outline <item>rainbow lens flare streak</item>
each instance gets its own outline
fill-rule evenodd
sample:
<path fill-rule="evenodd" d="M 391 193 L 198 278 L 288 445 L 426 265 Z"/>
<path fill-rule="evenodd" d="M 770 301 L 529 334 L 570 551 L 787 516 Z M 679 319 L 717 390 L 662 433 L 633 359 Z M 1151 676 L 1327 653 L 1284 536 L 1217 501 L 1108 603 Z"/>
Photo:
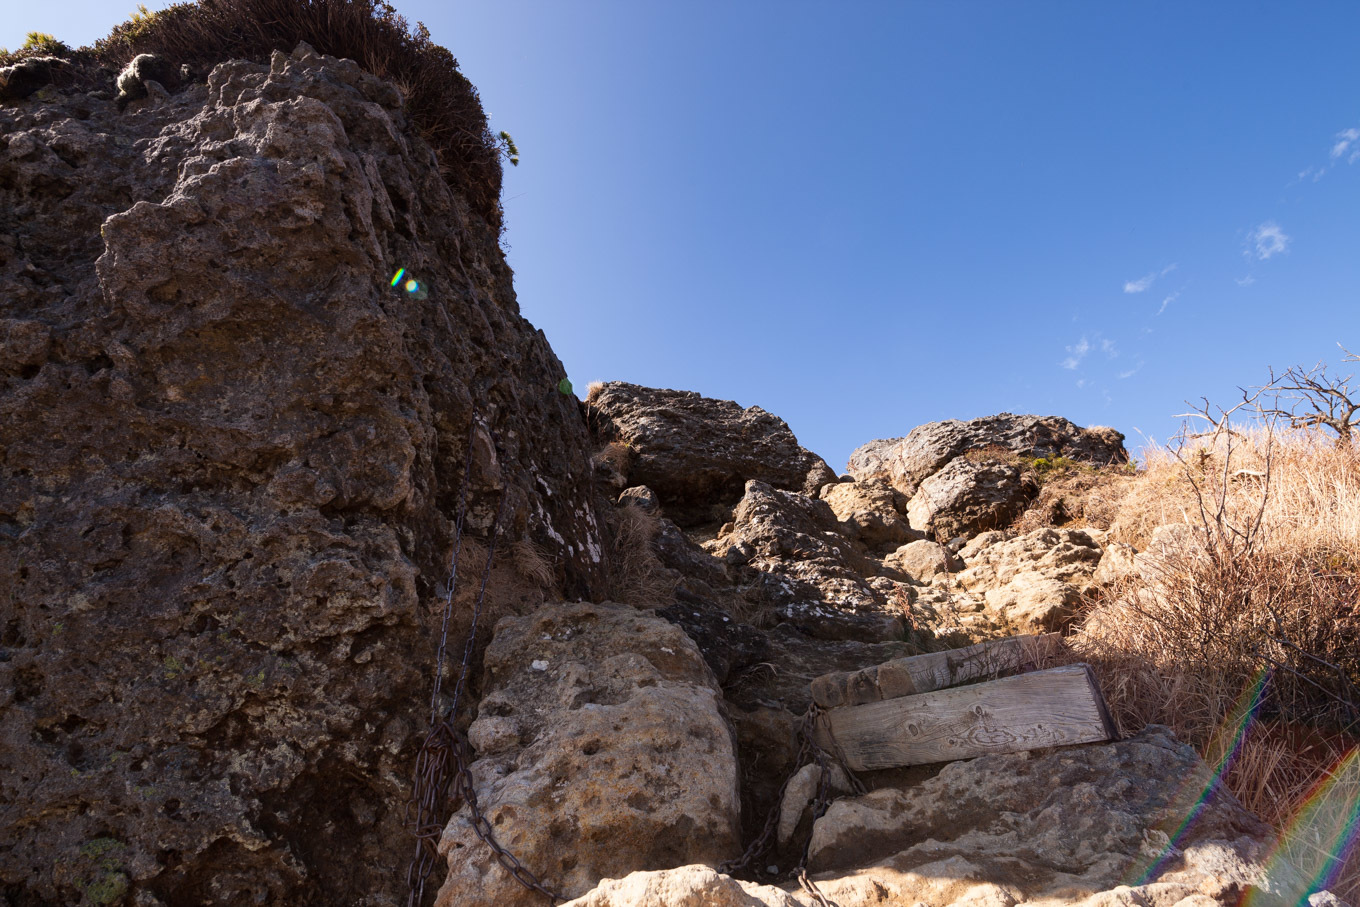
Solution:
<path fill-rule="evenodd" d="M 1171 836 L 1162 853 L 1141 875 L 1132 885 L 1137 886 L 1144 885 L 1160 876 L 1170 860 L 1181 853 L 1180 844 L 1201 812 L 1205 809 L 1210 795 L 1221 782 L 1240 750 L 1247 731 L 1261 704 L 1269 672 L 1263 669 L 1241 695 L 1229 715 L 1237 716 L 1230 744 L 1223 748 L 1223 754 L 1214 766 L 1212 775 L 1189 810 L 1185 819 Z M 1214 736 L 1219 741 L 1226 732 L 1226 727 Z"/>
<path fill-rule="evenodd" d="M 1313 789 L 1278 838 L 1268 858 L 1262 883 L 1247 891 L 1241 907 L 1306 907 L 1309 896 L 1334 884 L 1360 834 L 1360 747 L 1350 750 Z M 1180 845 L 1239 754 L 1248 731 L 1261 704 L 1270 672 L 1262 670 L 1239 698 L 1229 716 L 1235 716 L 1216 736 L 1216 743 L 1232 728 L 1231 742 L 1225 746 L 1209 780 L 1160 855 L 1132 885 L 1144 885 L 1160 876 L 1170 860 L 1183 852 Z"/>
<path fill-rule="evenodd" d="M 1268 904 L 1306 905 L 1311 894 L 1328 888 L 1336 881 L 1360 830 L 1360 747 L 1349 751 L 1309 794 L 1278 840 L 1267 863 L 1266 876 L 1277 890 L 1267 896 L 1258 890 L 1250 891 L 1244 900 L 1244 907 L 1264 907 Z"/>
<path fill-rule="evenodd" d="M 424 299 L 428 297 L 428 292 L 423 284 L 407 274 L 406 268 L 399 268 L 391 279 L 389 285 L 394 289 L 399 288 L 407 294 L 417 299 Z"/>

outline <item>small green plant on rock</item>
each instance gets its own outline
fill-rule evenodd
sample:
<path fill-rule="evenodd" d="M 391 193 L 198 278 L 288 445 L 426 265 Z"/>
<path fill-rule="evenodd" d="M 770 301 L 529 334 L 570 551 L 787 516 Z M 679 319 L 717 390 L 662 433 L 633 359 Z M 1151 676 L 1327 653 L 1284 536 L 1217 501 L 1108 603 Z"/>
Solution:
<path fill-rule="evenodd" d="M 72 52 L 70 47 L 49 34 L 34 31 L 27 34 L 25 42 L 20 49 L 20 53 L 36 55 L 55 56 L 61 57 L 67 56 Z"/>

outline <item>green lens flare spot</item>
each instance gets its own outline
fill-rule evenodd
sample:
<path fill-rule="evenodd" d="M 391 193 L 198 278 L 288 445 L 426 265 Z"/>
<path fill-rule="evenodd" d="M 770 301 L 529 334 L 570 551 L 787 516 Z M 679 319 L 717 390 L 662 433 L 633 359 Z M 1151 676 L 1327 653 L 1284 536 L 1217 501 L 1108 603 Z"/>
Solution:
<path fill-rule="evenodd" d="M 564 377 L 557 385 L 557 390 L 564 395 L 572 395 L 573 391 L 572 385 L 568 378 Z"/>

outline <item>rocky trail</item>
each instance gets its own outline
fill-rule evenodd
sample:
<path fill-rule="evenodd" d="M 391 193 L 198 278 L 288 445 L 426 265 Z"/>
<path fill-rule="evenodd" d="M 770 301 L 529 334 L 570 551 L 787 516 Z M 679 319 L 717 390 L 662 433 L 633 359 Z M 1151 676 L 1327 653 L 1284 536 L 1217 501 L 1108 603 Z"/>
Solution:
<path fill-rule="evenodd" d="M 264 63 L 229 61 L 169 89 L 154 81 L 130 99 L 84 85 L 36 84 L 0 106 L 0 900 L 9 905 L 408 904 L 411 779 L 430 715 L 450 705 L 460 659 L 450 654 L 433 704 L 430 676 L 441 631 L 460 655 L 477 605 L 482 620 L 454 730 L 470 747 L 467 782 L 494 837 L 546 886 L 578 907 L 1067 905 L 1167 907 L 1281 903 L 1298 882 L 1270 855 L 1273 833 L 1238 803 L 1191 748 L 1157 725 L 1121 740 L 1105 718 L 1097 741 L 846 773 L 834 738 L 802 748 L 804 716 L 924 693 L 924 654 L 953 688 L 1081 662 L 1062 642 L 1086 604 L 1146 557 L 1077 518 L 1045 477 L 1057 462 L 1095 482 L 1116 481 L 1129 461 L 1119 432 L 1024 414 L 932 423 L 859 448 L 839 476 L 770 412 L 684 392 L 608 382 L 577 401 L 546 338 L 521 316 L 496 230 L 442 174 L 393 85 L 303 44 Z M 446 809 L 426 904 L 511 907 L 549 903 L 515 879 L 483 841 L 466 799 Z M 1036 646 L 968 670 L 941 654 L 1020 635 Z M 741 857 L 769 825 L 769 847 Z M 415 274 L 420 293 L 390 277 Z"/>

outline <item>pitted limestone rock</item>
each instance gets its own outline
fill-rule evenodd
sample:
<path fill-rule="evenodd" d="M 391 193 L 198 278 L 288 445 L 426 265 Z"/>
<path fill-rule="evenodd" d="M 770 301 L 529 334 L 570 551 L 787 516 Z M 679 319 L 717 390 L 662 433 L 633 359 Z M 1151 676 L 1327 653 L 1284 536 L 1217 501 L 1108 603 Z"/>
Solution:
<path fill-rule="evenodd" d="M 615 604 L 550 605 L 530 616 L 501 619 L 485 656 L 484 697 L 468 737 L 480 756 L 472 767 L 479 802 L 501 843 L 550 886 L 572 897 L 583 895 L 605 878 L 696 863 L 719 863 L 739 852 L 737 766 L 731 733 L 719 710 L 718 685 L 695 645 L 678 627 L 650 613 Z M 542 897 L 522 888 L 474 835 L 466 808 L 451 819 L 439 844 L 450 868 L 436 904 L 537 907 Z"/>

